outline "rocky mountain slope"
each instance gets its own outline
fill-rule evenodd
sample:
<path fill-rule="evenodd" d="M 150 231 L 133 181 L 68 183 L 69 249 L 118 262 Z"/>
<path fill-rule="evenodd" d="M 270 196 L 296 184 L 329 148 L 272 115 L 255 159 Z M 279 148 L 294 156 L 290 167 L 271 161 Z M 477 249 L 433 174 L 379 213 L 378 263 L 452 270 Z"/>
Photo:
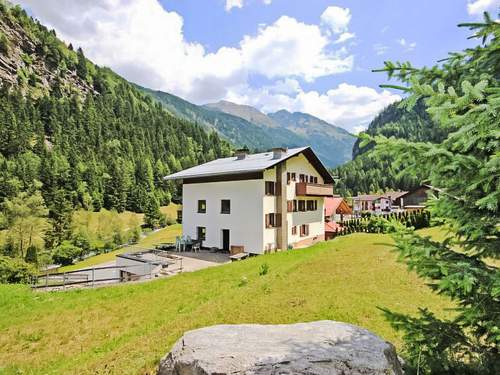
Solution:
<path fill-rule="evenodd" d="M 204 105 L 204 107 L 237 116 L 246 120 L 261 127 L 274 128 L 278 127 L 278 124 L 274 122 L 271 118 L 266 115 L 252 106 L 236 104 L 228 101 L 223 100 L 216 103 L 211 103 Z"/>
<path fill-rule="evenodd" d="M 280 126 L 308 140 L 310 144 L 314 146 L 320 157 L 332 160 L 332 164 L 338 165 L 350 160 L 353 146 L 356 140 L 354 136 L 344 129 L 333 125 L 309 114 L 298 112 L 291 113 L 285 110 L 281 110 L 277 112 L 268 114 L 271 119 Z"/>
<path fill-rule="evenodd" d="M 172 172 L 231 154 L 231 146 L 215 133 L 182 118 L 173 116 L 134 86 L 108 68 L 101 68 L 87 59 L 81 49 L 75 50 L 57 38 L 56 33 L 32 18 L 21 8 L 0 0 L 0 203 L 24 193 L 31 194 L 39 190 L 52 218 L 69 217 L 73 208 L 96 210 L 102 208 L 159 214 L 158 204 L 167 204 L 178 195 L 177 185 L 165 183 L 162 177 Z M 69 232 L 68 221 L 58 221 L 52 235 L 46 235 L 50 246 L 59 244 Z"/>
<path fill-rule="evenodd" d="M 205 108 L 209 108 L 220 112 L 240 117 L 262 128 L 268 133 L 275 131 L 279 129 L 283 135 L 287 134 L 291 137 L 300 139 L 303 145 L 311 145 L 321 159 L 327 166 L 332 167 L 343 164 L 351 159 L 352 148 L 356 139 L 353 135 L 341 128 L 328 123 L 309 114 L 297 112 L 293 113 L 283 110 L 273 113 L 267 115 L 253 107 L 245 105 L 240 105 L 226 101 L 215 102 L 204 106 Z M 289 142 L 285 142 L 285 146 L 290 146 Z"/>

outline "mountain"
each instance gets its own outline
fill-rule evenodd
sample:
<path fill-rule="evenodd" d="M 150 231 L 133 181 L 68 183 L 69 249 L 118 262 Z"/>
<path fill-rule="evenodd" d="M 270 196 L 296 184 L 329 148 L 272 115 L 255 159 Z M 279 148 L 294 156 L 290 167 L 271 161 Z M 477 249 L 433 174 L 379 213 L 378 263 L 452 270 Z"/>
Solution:
<path fill-rule="evenodd" d="M 252 106 L 235 104 L 231 102 L 222 100 L 216 103 L 211 103 L 204 105 L 204 107 L 219 111 L 225 113 L 231 114 L 238 117 L 242 118 L 252 123 L 262 127 L 275 128 L 279 126 L 269 117 L 263 113 Z"/>
<path fill-rule="evenodd" d="M 301 145 L 311 145 L 320 158 L 327 166 L 332 167 L 339 165 L 351 160 L 352 148 L 356 138 L 344 129 L 337 127 L 311 115 L 299 112 L 291 113 L 285 110 L 281 110 L 267 115 L 253 107 L 245 105 L 240 105 L 226 101 L 221 101 L 205 105 L 204 107 L 243 118 L 248 121 L 270 132 L 280 129 L 283 135 L 289 134 L 295 138 L 297 137 L 302 141 Z M 292 145 L 285 143 L 286 147 Z"/>
<path fill-rule="evenodd" d="M 136 86 L 143 92 L 151 96 L 160 103 L 172 114 L 203 126 L 207 129 L 214 129 L 223 137 L 238 147 L 245 146 L 254 151 L 266 150 L 274 147 L 281 146 L 296 147 L 305 145 L 304 139 L 285 129 L 277 128 L 267 129 L 248 121 L 243 118 L 204 106 L 198 106 L 174 95 L 160 91 L 156 91 L 142 87 Z"/>
<path fill-rule="evenodd" d="M 282 127 L 308 140 L 320 157 L 325 160 L 329 160 L 328 166 L 333 166 L 343 164 L 351 159 L 352 148 L 356 138 L 347 131 L 339 127 L 333 125 L 309 114 L 298 112 L 291 113 L 285 110 L 281 110 L 277 112 L 268 114 L 269 117 Z"/>
<path fill-rule="evenodd" d="M 216 133 L 183 118 L 175 117 L 147 95 L 109 69 L 97 66 L 87 59 L 81 49 L 75 50 L 57 38 L 57 34 L 33 19 L 21 8 L 0 0 L 0 203 L 21 193 L 33 194 L 39 189 L 49 210 L 49 218 L 61 225 L 69 225 L 63 219 L 69 210 L 80 207 L 97 210 L 103 207 L 120 211 L 126 209 L 137 212 L 154 211 L 158 204 L 167 204 L 177 193 L 177 185 L 163 181 L 162 177 L 168 173 L 231 154 L 231 146 Z M 69 228 L 59 227 L 56 233 L 63 237 Z"/>
<path fill-rule="evenodd" d="M 422 170 L 417 176 L 405 172 L 405 165 L 397 166 L 394 159 L 388 156 L 375 154 L 372 143 L 361 148 L 358 140 L 353 148 L 353 160 L 333 170 L 332 174 L 340 178 L 336 186 L 336 192 L 345 196 L 353 196 L 358 194 L 382 192 L 389 190 L 410 190 L 420 185 L 428 176 L 428 171 Z M 422 101 L 419 101 L 409 109 L 406 102 L 393 103 L 384 109 L 377 117 L 372 120 L 365 132 L 372 136 L 379 135 L 404 139 L 414 142 L 426 142 L 439 143 L 446 137 L 446 133 L 431 120 Z"/>

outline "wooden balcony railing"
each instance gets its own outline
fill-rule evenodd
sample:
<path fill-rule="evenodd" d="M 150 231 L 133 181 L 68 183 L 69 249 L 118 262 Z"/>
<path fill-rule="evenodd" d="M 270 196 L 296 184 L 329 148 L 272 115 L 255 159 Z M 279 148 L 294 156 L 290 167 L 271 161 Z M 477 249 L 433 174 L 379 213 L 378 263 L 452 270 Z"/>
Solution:
<path fill-rule="evenodd" d="M 321 184 L 304 182 L 296 183 L 296 196 L 333 196 L 333 185 L 327 184 Z"/>

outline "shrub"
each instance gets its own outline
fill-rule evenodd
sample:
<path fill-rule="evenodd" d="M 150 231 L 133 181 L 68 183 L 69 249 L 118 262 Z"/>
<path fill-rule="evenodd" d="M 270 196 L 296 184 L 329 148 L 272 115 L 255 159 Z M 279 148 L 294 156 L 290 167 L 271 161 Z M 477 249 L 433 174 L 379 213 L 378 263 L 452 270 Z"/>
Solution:
<path fill-rule="evenodd" d="M 129 242 L 132 243 L 136 243 L 140 240 L 141 236 L 141 231 L 140 227 L 136 227 L 131 231 L 130 236 Z"/>
<path fill-rule="evenodd" d="M 259 275 L 262 276 L 266 275 L 269 271 L 269 265 L 266 263 L 264 263 L 260 266 Z"/>
<path fill-rule="evenodd" d="M 80 233 L 75 234 L 72 239 L 71 242 L 74 246 L 80 248 L 82 252 L 82 255 L 88 254 L 92 249 L 91 248 L 91 244 L 89 238 L 87 234 L 83 232 L 78 232 Z"/>
<path fill-rule="evenodd" d="M 36 246 L 32 245 L 28 247 L 26 251 L 25 260 L 28 263 L 32 263 L 34 264 L 38 263 L 38 250 Z"/>
<path fill-rule="evenodd" d="M 0 53 L 4 54 L 8 54 L 10 47 L 10 45 L 9 41 L 4 33 L 0 32 Z"/>
<path fill-rule="evenodd" d="M 0 283 L 29 283 L 31 279 L 35 274 L 36 270 L 33 266 L 20 259 L 3 256 L 0 256 Z"/>
<path fill-rule="evenodd" d="M 63 243 L 54 249 L 52 256 L 53 261 L 58 264 L 65 265 L 69 265 L 73 263 L 73 260 L 82 255 L 82 249 L 73 245 L 73 244 L 65 240 Z"/>

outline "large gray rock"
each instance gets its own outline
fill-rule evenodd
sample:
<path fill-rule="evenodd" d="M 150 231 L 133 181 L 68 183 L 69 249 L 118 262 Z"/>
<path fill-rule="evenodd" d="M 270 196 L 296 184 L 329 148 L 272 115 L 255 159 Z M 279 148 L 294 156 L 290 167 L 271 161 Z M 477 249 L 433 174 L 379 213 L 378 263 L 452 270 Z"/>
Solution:
<path fill-rule="evenodd" d="M 315 322 L 284 325 L 219 325 L 190 331 L 177 341 L 170 353 L 161 360 L 158 374 L 164 375 L 249 374 L 403 374 L 394 346 L 365 329 L 345 323 L 330 321 Z"/>

